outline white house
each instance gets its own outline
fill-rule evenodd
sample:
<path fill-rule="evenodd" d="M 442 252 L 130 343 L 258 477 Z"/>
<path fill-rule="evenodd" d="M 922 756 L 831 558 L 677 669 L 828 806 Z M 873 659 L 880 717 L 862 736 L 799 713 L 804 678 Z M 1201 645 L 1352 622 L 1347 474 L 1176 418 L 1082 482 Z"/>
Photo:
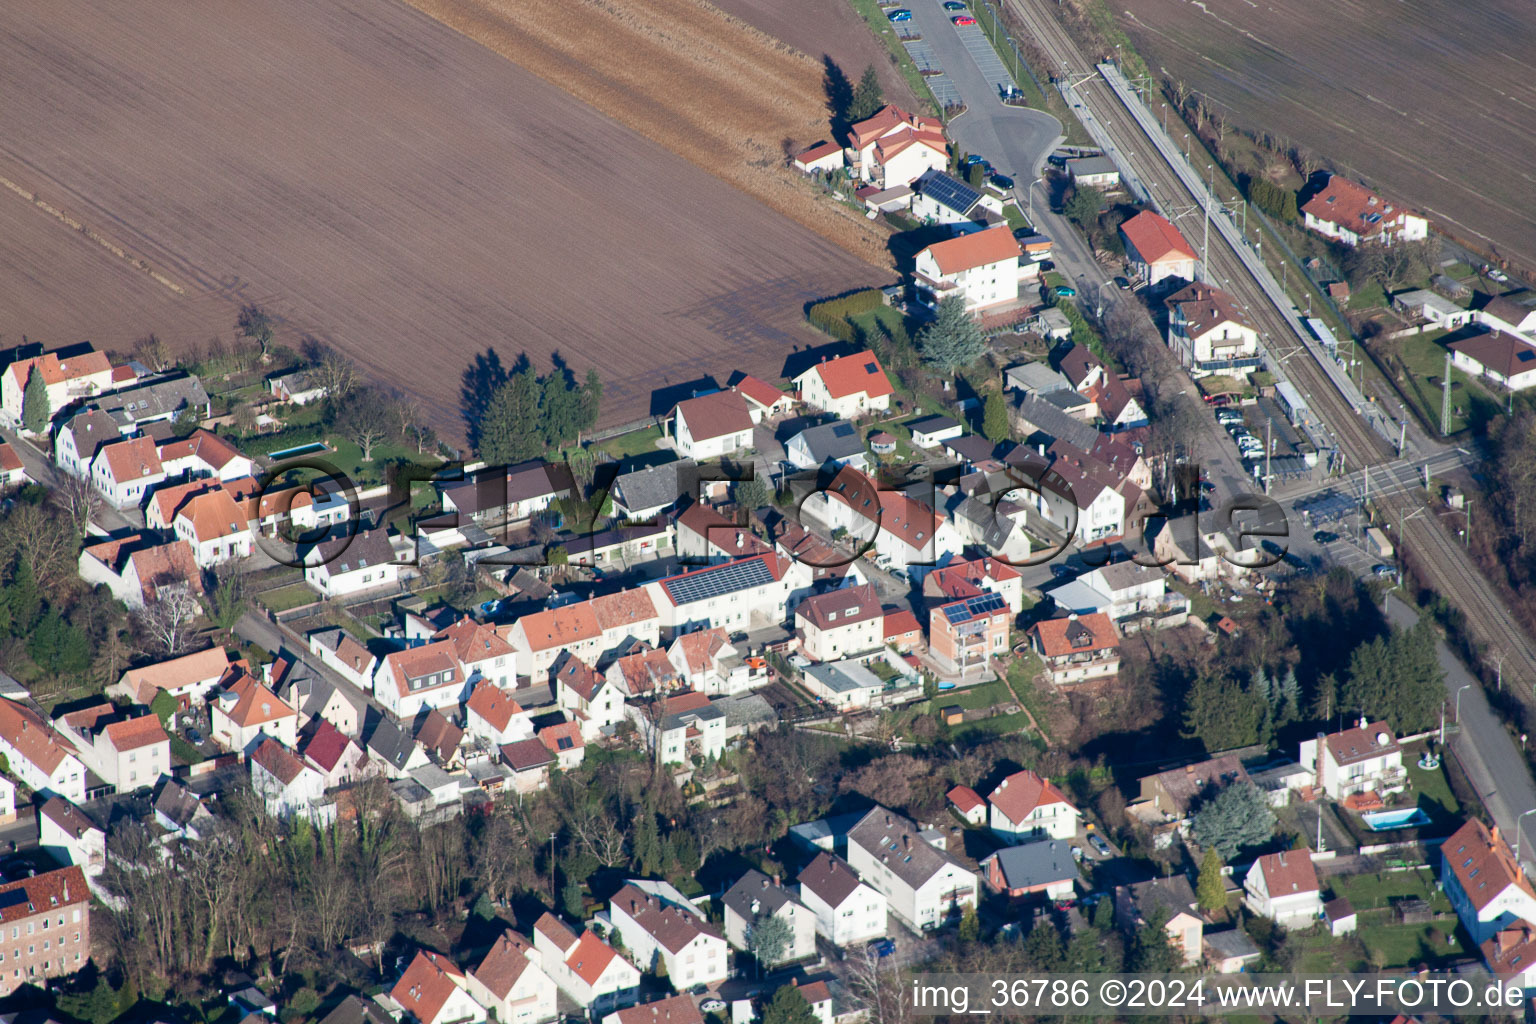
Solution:
<path fill-rule="evenodd" d="M 547 911 L 534 924 L 533 946 L 542 954 L 544 969 L 559 988 L 591 1017 L 595 1019 L 638 1000 L 641 973 L 593 932 L 585 929 L 579 936 Z"/>
<path fill-rule="evenodd" d="M 845 165 L 844 148 L 832 142 L 822 141 L 797 154 L 792 162 L 795 168 L 803 173 L 809 174 L 818 172 L 827 173 L 843 169 Z"/>
<path fill-rule="evenodd" d="M 753 930 L 757 922 L 767 918 L 776 918 L 787 927 L 789 939 L 777 956 L 762 966 L 767 969 L 815 957 L 816 916 L 800 899 L 794 886 L 785 886 L 779 878 L 771 878 L 756 870 L 749 870 L 723 895 L 725 936 L 733 947 L 746 953 L 753 950 Z"/>
<path fill-rule="evenodd" d="M 1113 160 L 1104 156 L 1092 156 L 1066 160 L 1066 169 L 1074 184 L 1079 187 L 1086 186 L 1102 189 L 1112 189 L 1120 185 L 1120 173 Z"/>
<path fill-rule="evenodd" d="M 253 675 L 241 672 L 225 684 L 216 698 L 210 702 L 211 737 L 230 751 L 247 753 L 264 738 L 274 738 L 290 749 L 296 743 L 298 712 Z"/>
<path fill-rule="evenodd" d="M 669 696 L 652 698 L 645 704 L 633 703 L 626 705 L 626 712 L 663 764 L 686 765 L 695 758 L 706 759 L 717 758 L 725 751 L 727 715 L 704 694 L 686 691 Z"/>
<path fill-rule="evenodd" d="M 483 525 L 522 522 L 549 508 L 562 498 L 570 495 L 574 484 L 567 466 L 532 460 L 510 466 L 484 468 L 467 479 L 441 486 L 443 509 L 458 516 L 460 524 L 467 520 Z"/>
<path fill-rule="evenodd" d="M 613 929 L 622 937 L 625 947 L 639 964 L 664 966 L 668 980 L 679 989 L 724 981 L 729 975 L 727 943 L 724 938 L 676 889 L 665 883 L 630 880 L 612 898 L 608 912 Z"/>
<path fill-rule="evenodd" d="M 254 541 L 247 516 L 228 492 L 222 488 L 214 488 L 190 497 L 177 513 L 173 523 L 174 534 L 191 546 L 195 560 L 202 568 L 210 568 L 234 559 L 246 558 L 252 554 Z M 103 457 L 110 451 L 110 447 L 103 451 Z"/>
<path fill-rule="evenodd" d="M 897 813 L 878 806 L 866 813 L 847 833 L 847 860 L 863 881 L 885 895 L 889 911 L 913 931 L 926 932 L 956 920 L 977 901 L 978 877 L 944 851 L 942 834 L 930 839 L 915 823 Z"/>
<path fill-rule="evenodd" d="M 77 805 L 86 801 L 86 768 L 67 739 L 29 709 L 11 700 L 0 700 L 0 755 L 5 755 L 10 775 L 31 790 L 48 796 L 61 796 Z"/>
<path fill-rule="evenodd" d="M 676 633 L 701 628 L 719 627 L 732 632 L 782 623 L 787 613 L 790 595 L 805 574 L 799 563 L 769 553 L 689 571 L 648 584 L 643 589 L 655 593 L 654 604 L 659 611 L 662 625 Z"/>
<path fill-rule="evenodd" d="M 724 628 L 714 627 L 678 635 L 667 648 L 667 653 L 682 683 L 693 690 L 710 695 L 736 694 L 769 682 L 765 662 L 759 658 L 745 658 L 730 641 Z"/>
<path fill-rule="evenodd" d="M 40 847 L 62 865 L 79 867 L 88 878 L 94 878 L 102 874 L 106 867 L 106 833 L 104 828 L 81 808 L 61 797 L 53 796 L 42 805 L 37 814 Z"/>
<path fill-rule="evenodd" d="M 57 720 L 61 730 L 72 739 L 82 761 L 87 767 L 121 794 L 153 786 L 163 773 L 171 772 L 169 740 L 156 715 L 148 714 L 133 718 L 123 718 L 112 703 L 104 701 L 63 715 Z"/>
<path fill-rule="evenodd" d="M 304 580 L 321 595 L 330 599 L 394 586 L 398 583 L 400 568 L 390 541 L 387 525 L 353 534 L 344 527 L 338 535 L 318 544 L 305 560 Z"/>
<path fill-rule="evenodd" d="M 1301 207 L 1306 227 L 1352 248 L 1363 242 L 1377 242 L 1388 245 L 1401 241 L 1419 241 L 1427 238 L 1428 224 L 1426 219 L 1399 208 L 1357 183 L 1336 174 L 1330 176 L 1326 184 Z"/>
<path fill-rule="evenodd" d="M 959 225 L 964 229 L 973 229 L 982 224 L 1002 222 L 1003 218 L 1003 203 L 995 194 L 985 189 L 974 188 L 941 171 L 934 171 L 925 175 L 914 184 L 916 191 L 911 204 L 912 216 L 921 223 Z"/>
<path fill-rule="evenodd" d="M 672 434 L 676 449 L 683 457 L 700 461 L 732 454 L 751 445 L 753 423 L 746 399 L 740 392 L 732 389 L 698 396 L 678 403 L 672 415 Z"/>
<path fill-rule="evenodd" d="M 900 491 L 880 489 L 868 475 L 846 467 L 834 477 L 825 488 L 809 496 L 802 504 L 802 513 L 829 530 L 843 529 L 857 548 L 863 549 L 872 541 L 877 563 L 888 568 L 935 564 L 961 551 L 964 545 L 955 527 L 947 517 L 939 515 L 927 504 Z"/>
<path fill-rule="evenodd" d="M 366 774 L 367 756 L 361 745 L 336 726 L 322 719 L 309 729 L 298 750 L 303 762 L 322 774 L 326 790 L 361 779 Z"/>
<path fill-rule="evenodd" d="M 385 707 L 400 720 L 409 721 L 424 708 L 442 708 L 459 704 L 466 694 L 466 675 L 452 642 L 443 640 L 387 654 L 376 673 L 374 681 L 374 694 Z"/>
<path fill-rule="evenodd" d="M 312 631 L 308 636 L 310 651 L 318 657 L 322 663 L 348 681 L 365 690 L 371 688 L 371 681 L 377 666 L 377 658 L 359 641 L 345 630 L 338 628 L 329 628 Z"/>
<path fill-rule="evenodd" d="M 1355 727 L 1336 733 L 1301 742 L 1298 759 L 1301 765 L 1314 771 L 1317 786 L 1331 798 L 1340 801 L 1351 795 L 1369 791 L 1385 794 L 1404 790 L 1407 781 L 1400 748 L 1389 726 L 1384 722 L 1373 724 L 1362 718 Z"/>
<path fill-rule="evenodd" d="M 1475 313 L 1429 289 L 1413 289 L 1392 295 L 1392 306 L 1410 316 L 1418 317 L 1440 329 L 1456 330 L 1475 319 L 1479 319 L 1486 310 Z"/>
<path fill-rule="evenodd" d="M 831 662 L 820 662 L 806 666 L 800 681 L 802 687 L 812 696 L 832 709 L 841 712 L 869 708 L 875 705 L 886 688 L 886 682 L 858 660 L 840 660 Z"/>
<path fill-rule="evenodd" d="M 1475 942 L 1482 943 L 1497 933 L 1522 921 L 1536 922 L 1536 893 L 1496 825 L 1491 828 L 1473 818 L 1442 843 L 1441 884 L 1462 924 Z"/>
<path fill-rule="evenodd" d="M 310 371 L 300 370 L 288 374 L 276 375 L 268 379 L 269 392 L 278 401 L 299 405 L 303 405 L 323 400 L 329 393 L 329 389 L 317 381 Z"/>
<path fill-rule="evenodd" d="M 1536 335 L 1536 291 L 1525 289 L 1491 297 L 1473 315 L 1473 319 L 1484 324 L 1489 328 L 1528 337 Z M 1443 315 L 1437 318 L 1430 315 L 1435 304 L 1423 299 L 1422 311 L 1428 320 L 1454 328 L 1457 314 L 1467 314 L 1467 311 L 1448 303 L 1432 293 L 1428 293 L 1440 302 Z M 1450 309 L 1443 309 L 1448 304 Z"/>
<path fill-rule="evenodd" d="M 860 352 L 819 362 L 792 379 L 801 402 L 815 410 L 828 413 L 841 420 L 853 421 L 865 413 L 887 411 L 894 389 L 878 358 L 871 352 Z"/>
<path fill-rule="evenodd" d="M 850 126 L 849 147 L 857 156 L 855 167 L 861 178 L 881 188 L 910 184 L 927 173 L 942 170 L 948 163 L 947 142 L 941 120 L 911 114 L 894 105 L 887 105 L 871 117 Z"/>
<path fill-rule="evenodd" d="M 1520 391 L 1536 386 L 1536 344 L 1523 340 L 1518 336 L 1498 331 L 1480 333 L 1450 342 L 1446 347 L 1451 351 L 1453 365 L 1472 376 L 1484 378 L 1499 386 L 1512 391 Z"/>
<path fill-rule="evenodd" d="M 92 481 L 109 504 L 118 509 L 134 508 L 140 505 L 149 492 L 166 480 L 167 476 L 152 438 L 137 437 L 108 443 L 101 447 L 92 463 Z"/>
<path fill-rule="evenodd" d="M 113 369 L 105 353 L 90 351 L 63 359 L 55 352 L 13 361 L 0 376 L 0 409 L 13 425 L 19 425 L 23 418 L 25 390 L 33 372 L 42 378 L 48 402 L 48 416 L 50 420 L 73 401 L 113 389 Z"/>
<path fill-rule="evenodd" d="M 322 824 L 334 819 L 336 805 L 324 803 L 325 779 L 321 772 L 305 763 L 288 748 L 271 738 L 264 738 L 251 754 L 249 759 L 252 789 L 262 799 L 269 815 L 284 819 L 304 814 Z"/>
<path fill-rule="evenodd" d="M 1261 856 L 1255 861 L 1244 880 L 1245 904 L 1254 915 L 1268 918 L 1288 927 L 1305 927 L 1321 914 L 1323 905 L 1317 874 L 1307 850 L 1292 850 Z"/>
<path fill-rule="evenodd" d="M 703 1024 L 703 1018 L 696 1000 L 690 994 L 684 993 L 640 1005 L 630 1006 L 610 1013 L 600 1019 L 600 1024 Z"/>
<path fill-rule="evenodd" d="M 1073 838 L 1078 830 L 1081 814 L 1054 784 L 1031 770 L 1022 770 L 1003 779 L 989 795 L 989 826 L 993 832 L 1011 843 L 1025 842 L 1042 837 L 1064 840 Z"/>
<path fill-rule="evenodd" d="M 104 586 L 131 609 L 138 609 L 177 590 L 197 596 L 203 594 L 202 573 L 195 561 L 190 545 L 180 539 L 160 544 L 147 532 L 98 541 L 83 547 L 77 560 L 79 574 L 88 584 Z"/>
<path fill-rule="evenodd" d="M 464 705 L 465 730 L 470 736 L 486 740 L 496 746 L 532 737 L 533 731 L 532 718 L 510 694 L 488 680 L 479 680 Z"/>
<path fill-rule="evenodd" d="M 1128 559 L 1113 562 L 1090 571 L 1081 577 L 1081 581 L 1106 597 L 1106 603 L 1099 609 L 1117 621 L 1138 615 L 1152 613 L 1161 608 L 1167 591 L 1166 574 L 1158 569 Z"/>
<path fill-rule="evenodd" d="M 814 470 L 829 464 L 864 469 L 867 464 L 867 453 L 864 441 L 852 424 L 840 420 L 801 430 L 785 443 L 785 450 L 788 461 L 799 469 Z"/>
<path fill-rule="evenodd" d="M 596 739 L 603 729 L 617 725 L 625 716 L 625 696 L 618 684 L 612 681 L 569 652 L 563 652 L 548 673 L 557 707 L 576 714 L 584 727 L 584 734 L 588 740 Z"/>
<path fill-rule="evenodd" d="M 466 976 L 452 961 L 438 953 L 419 949 L 413 960 L 389 994 L 405 1012 L 411 1024 L 475 1024 L 487 1020 L 487 1010 L 470 995 Z"/>
<path fill-rule="evenodd" d="M 1259 366 L 1259 333 L 1232 295 L 1205 282 L 1195 282 L 1174 293 L 1164 302 L 1168 310 L 1168 344 L 1185 368 L 1200 374 L 1250 369 Z"/>
<path fill-rule="evenodd" d="M 861 881 L 847 862 L 832 853 L 822 851 L 797 876 L 801 900 L 813 913 L 818 934 L 839 948 L 855 947 L 887 934 L 887 902 L 884 894 Z"/>
<path fill-rule="evenodd" d="M 973 596 L 978 592 L 995 593 L 1002 597 L 1012 615 L 1022 614 L 1024 589 L 1022 576 L 1011 565 L 996 558 L 983 557 L 967 560 L 955 560 L 924 575 L 922 586 L 923 597 L 949 601 Z"/>
<path fill-rule="evenodd" d="M 110 415 L 93 406 L 82 410 L 66 420 L 58 430 L 54 442 L 54 461 L 61 471 L 78 478 L 91 478 L 93 461 L 103 446 L 120 441 L 123 435 L 117 423 Z"/>
<path fill-rule="evenodd" d="M 884 646 L 884 614 L 878 594 L 870 583 L 860 586 L 850 586 L 807 598 L 798 604 L 795 611 L 795 622 L 802 652 L 813 661 L 824 662 L 849 658 L 878 650 Z"/>
<path fill-rule="evenodd" d="M 1125 247 L 1127 259 L 1137 279 L 1143 284 L 1155 287 L 1169 278 L 1189 282 L 1195 279 L 1198 260 L 1193 249 L 1171 222 L 1151 210 L 1144 210 L 1122 223 L 1119 230 Z"/>
<path fill-rule="evenodd" d="M 973 311 L 1018 301 L 1022 251 L 1008 226 L 1001 226 L 975 231 L 932 244 L 917 253 L 914 263 L 914 280 L 918 300 L 935 309 L 945 299 L 957 295 L 965 298 L 965 309 Z"/>
<path fill-rule="evenodd" d="M 1536 988 L 1536 925 L 1526 921 L 1519 921 L 1509 928 L 1502 930 L 1480 945 L 1488 970 L 1497 976 L 1509 987 L 1523 989 L 1527 994 Z"/>
<path fill-rule="evenodd" d="M 591 664 L 629 638 L 655 645 L 659 642 L 660 628 L 664 624 L 653 599 L 651 586 L 622 591 L 522 616 L 503 635 L 514 650 L 518 674 L 537 679 L 544 677 L 561 654 L 569 653 Z"/>
<path fill-rule="evenodd" d="M 528 940 L 508 928 L 495 940 L 479 964 L 467 974 L 467 990 L 479 1004 L 494 1012 L 497 1024 L 537 1024 L 557 1017 L 556 984 L 542 966 L 543 956 Z"/>
<path fill-rule="evenodd" d="M 232 658 L 226 648 L 214 647 L 191 654 L 126 671 L 118 681 L 104 691 L 109 698 L 122 698 L 147 707 L 161 690 L 167 691 L 177 700 L 178 710 L 187 710 L 196 702 L 201 702 L 228 672 L 243 670 L 246 662 Z"/>
<path fill-rule="evenodd" d="M 167 442 L 159 447 L 158 453 L 169 477 L 213 478 L 223 483 L 252 478 L 257 470 L 253 460 L 241 453 L 225 440 L 205 429 L 199 428 L 185 439 Z"/>

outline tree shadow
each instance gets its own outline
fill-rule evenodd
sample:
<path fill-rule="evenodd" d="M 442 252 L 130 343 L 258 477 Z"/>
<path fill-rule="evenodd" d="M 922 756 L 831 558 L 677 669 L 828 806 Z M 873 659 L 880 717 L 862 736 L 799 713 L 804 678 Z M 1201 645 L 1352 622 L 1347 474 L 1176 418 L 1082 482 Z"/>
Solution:
<path fill-rule="evenodd" d="M 824 71 L 823 86 L 832 132 L 836 138 L 841 139 L 848 131 L 847 113 L 853 98 L 853 85 L 831 55 L 824 54 L 822 60 Z"/>
<path fill-rule="evenodd" d="M 507 382 L 511 374 L 503 364 L 500 355 L 492 348 L 488 348 L 475 356 L 461 377 L 461 412 L 466 428 L 466 437 L 472 449 L 478 449 L 480 438 L 480 424 L 497 389 Z"/>
<path fill-rule="evenodd" d="M 712 375 L 704 375 L 698 378 L 653 390 L 651 396 L 650 415 L 654 417 L 665 416 L 680 402 L 699 395 L 720 390 L 720 386 Z"/>

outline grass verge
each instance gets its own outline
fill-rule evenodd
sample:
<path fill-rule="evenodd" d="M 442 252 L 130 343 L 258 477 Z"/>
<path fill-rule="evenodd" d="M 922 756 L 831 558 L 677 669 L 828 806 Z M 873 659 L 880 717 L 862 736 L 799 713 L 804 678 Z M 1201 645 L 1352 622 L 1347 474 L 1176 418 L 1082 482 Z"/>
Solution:
<path fill-rule="evenodd" d="M 918 98 L 928 107 L 927 112 L 935 116 L 940 114 L 936 101 L 926 82 L 897 35 L 884 11 L 875 0 L 848 0 L 855 12 L 859 14 L 874 35 L 884 43 L 891 52 L 902 75 Z"/>

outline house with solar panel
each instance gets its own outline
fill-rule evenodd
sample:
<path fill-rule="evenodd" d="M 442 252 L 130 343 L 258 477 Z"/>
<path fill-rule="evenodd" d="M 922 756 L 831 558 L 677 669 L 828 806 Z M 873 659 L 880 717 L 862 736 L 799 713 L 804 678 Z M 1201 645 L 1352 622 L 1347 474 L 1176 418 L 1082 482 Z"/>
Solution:
<path fill-rule="evenodd" d="M 894 388 L 875 354 L 867 351 L 822 361 L 793 378 L 799 400 L 813 409 L 829 413 L 841 420 L 854 420 L 863 414 L 887 411 Z"/>
<path fill-rule="evenodd" d="M 801 563 L 769 553 L 693 570 L 647 584 L 660 618 L 660 626 L 672 636 L 704 628 L 718 627 L 734 632 L 784 622 L 788 613 L 791 593 L 809 583 L 808 575 Z"/>
<path fill-rule="evenodd" d="M 953 225 L 968 230 L 1003 223 L 1002 202 L 995 194 L 974 188 L 941 171 L 931 171 L 915 183 L 911 209 L 913 216 L 926 225 Z"/>
<path fill-rule="evenodd" d="M 1004 597 L 996 592 L 983 592 L 931 608 L 929 615 L 929 653 L 944 673 L 963 676 L 986 672 L 991 657 L 1007 655 L 1009 639 L 1009 629 L 1013 616 Z"/>

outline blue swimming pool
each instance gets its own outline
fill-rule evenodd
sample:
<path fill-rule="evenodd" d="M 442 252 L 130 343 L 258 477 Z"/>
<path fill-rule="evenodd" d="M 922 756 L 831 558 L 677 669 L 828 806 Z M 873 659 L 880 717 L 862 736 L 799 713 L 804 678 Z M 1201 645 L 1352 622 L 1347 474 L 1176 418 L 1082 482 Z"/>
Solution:
<path fill-rule="evenodd" d="M 270 459 L 281 460 L 306 455 L 318 454 L 330 451 L 329 446 L 322 442 L 315 442 L 270 453 Z"/>
<path fill-rule="evenodd" d="M 1363 814 L 1362 819 L 1371 831 L 1384 831 L 1421 826 L 1430 824 L 1431 820 L 1425 812 L 1417 807 L 1404 809 L 1379 811 Z"/>
<path fill-rule="evenodd" d="M 942 681 L 937 684 L 937 689 L 940 691 L 947 691 L 955 689 L 955 684 L 952 682 L 946 681 Z"/>

